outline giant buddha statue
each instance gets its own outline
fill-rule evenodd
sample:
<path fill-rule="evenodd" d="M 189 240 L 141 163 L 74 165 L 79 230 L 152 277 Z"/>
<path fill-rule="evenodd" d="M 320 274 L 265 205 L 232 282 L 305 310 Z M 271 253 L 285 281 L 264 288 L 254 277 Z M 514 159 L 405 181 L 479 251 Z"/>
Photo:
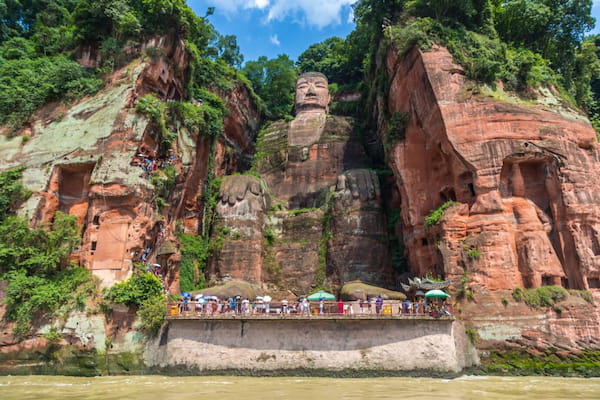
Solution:
<path fill-rule="evenodd" d="M 253 169 L 261 178 L 239 175 L 229 176 L 224 179 L 218 208 L 219 223 L 227 227 L 228 234 L 222 252 L 210 262 L 209 278 L 219 281 L 219 277 L 227 276 L 236 279 L 278 283 L 299 293 L 309 291 L 311 287 L 325 283 L 339 285 L 352 280 L 360 280 L 385 287 L 391 279 L 388 233 L 378 176 L 369 166 L 369 160 L 352 118 L 328 115 L 330 99 L 327 78 L 322 73 L 310 72 L 301 75 L 296 82 L 295 109 L 296 115 L 293 121 L 278 121 L 264 129 L 258 143 Z M 256 257 L 262 253 L 262 261 Z M 256 232 L 265 237 L 257 237 Z"/>
<path fill-rule="evenodd" d="M 330 98 L 327 78 L 322 73 L 310 72 L 301 75 L 298 79 L 296 85 L 295 105 L 296 117 L 290 124 L 290 131 L 288 137 L 288 144 L 291 146 L 304 146 L 309 145 L 319 140 L 325 126 L 326 119 Z"/>

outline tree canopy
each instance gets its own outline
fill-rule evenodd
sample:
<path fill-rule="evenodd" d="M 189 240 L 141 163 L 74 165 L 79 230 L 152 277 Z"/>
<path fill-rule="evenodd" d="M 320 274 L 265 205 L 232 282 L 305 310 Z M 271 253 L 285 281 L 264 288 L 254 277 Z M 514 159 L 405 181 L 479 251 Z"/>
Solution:
<path fill-rule="evenodd" d="M 279 118 L 291 114 L 293 105 L 295 90 L 295 83 L 297 76 L 294 62 L 286 55 L 280 55 L 274 59 L 268 59 L 264 56 L 260 57 L 257 61 L 248 61 L 242 70 L 251 82 L 254 92 L 264 101 L 267 114 L 271 118 Z"/>
<path fill-rule="evenodd" d="M 447 46 L 457 61 L 467 67 L 467 72 L 472 79 L 486 81 L 503 80 L 516 91 L 528 91 L 536 85 L 554 85 L 562 87 L 583 109 L 593 109 L 590 82 L 598 73 L 598 57 L 591 44 L 584 42 L 584 34 L 594 26 L 594 20 L 591 16 L 592 0 L 469 0 L 457 2 L 441 0 L 359 0 L 354 6 L 357 27 L 347 40 L 352 37 L 361 38 L 356 48 L 365 49 L 365 43 L 379 41 L 388 27 L 393 27 L 395 37 L 400 39 L 407 48 L 418 43 L 425 48 L 435 41 Z M 363 64 L 366 72 L 377 50 L 371 44 L 364 53 Z"/>

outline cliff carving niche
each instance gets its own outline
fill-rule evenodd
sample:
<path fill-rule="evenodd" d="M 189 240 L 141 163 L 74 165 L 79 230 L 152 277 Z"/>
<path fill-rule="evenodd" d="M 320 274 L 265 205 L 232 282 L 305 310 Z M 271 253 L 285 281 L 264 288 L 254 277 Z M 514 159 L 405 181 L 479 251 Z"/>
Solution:
<path fill-rule="evenodd" d="M 81 164 L 64 164 L 55 166 L 50 177 L 47 188 L 42 194 L 42 200 L 39 204 L 36 214 L 35 220 L 41 222 L 50 222 L 54 217 L 56 211 L 60 211 L 66 214 L 75 216 L 80 226 L 84 224 L 88 208 L 88 202 L 89 184 L 92 172 L 96 163 L 83 163 Z"/>
<path fill-rule="evenodd" d="M 556 189 L 558 185 L 556 173 L 556 160 L 549 156 L 542 156 L 538 153 L 528 154 L 522 154 L 505 158 L 500 175 L 500 192 L 503 198 L 508 199 L 511 205 L 515 220 L 515 237 L 518 265 L 525 287 L 537 287 L 544 285 L 561 285 L 566 284 L 566 276 L 563 270 L 564 255 L 560 245 L 560 239 L 554 222 L 558 217 L 559 205 L 554 197 L 550 197 L 549 191 L 556 193 Z"/>

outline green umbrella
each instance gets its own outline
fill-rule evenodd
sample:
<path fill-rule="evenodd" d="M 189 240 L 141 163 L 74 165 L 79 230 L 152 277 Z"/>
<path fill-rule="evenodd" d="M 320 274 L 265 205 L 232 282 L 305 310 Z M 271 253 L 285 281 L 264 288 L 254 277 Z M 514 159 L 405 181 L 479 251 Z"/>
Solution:
<path fill-rule="evenodd" d="M 334 295 L 324 291 L 321 290 L 319 291 L 308 296 L 307 295 L 307 300 L 312 301 L 318 301 L 322 299 L 325 300 L 335 300 L 336 298 Z"/>
<path fill-rule="evenodd" d="M 450 295 L 446 293 L 441 290 L 437 289 L 432 289 L 434 290 L 427 291 L 425 294 L 425 298 L 446 298 L 451 297 Z"/>

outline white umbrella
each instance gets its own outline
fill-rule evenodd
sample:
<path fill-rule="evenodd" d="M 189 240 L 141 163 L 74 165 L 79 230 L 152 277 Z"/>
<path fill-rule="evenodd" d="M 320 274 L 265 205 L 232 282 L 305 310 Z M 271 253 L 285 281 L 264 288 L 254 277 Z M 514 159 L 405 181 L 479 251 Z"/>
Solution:
<path fill-rule="evenodd" d="M 268 296 L 264 296 L 263 299 L 265 302 L 269 302 L 273 299 L 271 297 L 267 295 Z"/>

